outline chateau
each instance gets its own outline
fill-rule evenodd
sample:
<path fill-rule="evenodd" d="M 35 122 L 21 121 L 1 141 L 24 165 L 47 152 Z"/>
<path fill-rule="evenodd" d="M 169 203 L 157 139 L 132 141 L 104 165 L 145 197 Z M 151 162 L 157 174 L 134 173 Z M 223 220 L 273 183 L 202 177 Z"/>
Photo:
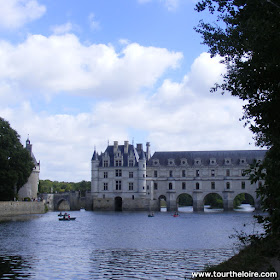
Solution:
<path fill-rule="evenodd" d="M 261 181 L 252 185 L 248 176 L 244 176 L 244 172 L 254 160 L 259 161 L 263 161 L 266 151 L 262 150 L 208 151 L 155 152 L 151 157 L 150 147 L 150 143 L 146 142 L 146 147 L 145 151 L 142 144 L 132 145 L 126 140 L 122 146 L 115 140 L 113 145 L 108 145 L 104 153 L 98 154 L 95 149 L 91 162 L 91 184 L 92 206 L 92 210 L 102 210 L 117 211 L 126 210 L 130 211 L 141 210 L 157 211 L 160 210 L 160 201 L 165 199 L 168 211 L 176 211 L 178 208 L 178 199 L 180 195 L 187 194 L 191 196 L 193 200 L 193 211 L 203 211 L 204 207 L 204 199 L 207 194 L 216 193 L 222 197 L 224 206 L 224 210 L 233 210 L 233 199 L 240 193 L 246 193 L 251 195 L 255 202 L 255 207 L 259 208 L 259 201 L 256 195 L 256 190 Z"/>
<path fill-rule="evenodd" d="M 39 181 L 40 166 L 40 162 L 37 162 L 37 161 L 32 151 L 32 144 L 30 144 L 30 142 L 29 137 L 26 141 L 26 148 L 30 154 L 33 160 L 33 162 L 35 166 L 32 171 L 32 172 L 29 177 L 27 182 L 23 187 L 22 186 L 18 192 L 18 198 L 21 200 L 27 197 L 31 198 L 37 198 L 38 189 Z"/>

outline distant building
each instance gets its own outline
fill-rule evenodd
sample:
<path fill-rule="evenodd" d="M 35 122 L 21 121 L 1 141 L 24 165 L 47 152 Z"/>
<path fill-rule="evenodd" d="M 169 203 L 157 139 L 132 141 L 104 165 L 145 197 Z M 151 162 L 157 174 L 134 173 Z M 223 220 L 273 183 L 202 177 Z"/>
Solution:
<path fill-rule="evenodd" d="M 259 208 L 259 200 L 256 196 L 256 190 L 261 181 L 255 184 L 251 184 L 248 176 L 244 176 L 243 171 L 255 160 L 262 161 L 267 151 L 261 150 L 219 151 L 193 151 L 171 152 L 155 152 L 151 158 L 150 147 L 150 142 L 146 143 L 146 150 L 144 151 L 142 144 L 132 145 L 126 140 L 123 145 L 119 145 L 117 141 L 114 141 L 114 145 L 108 145 L 104 153 L 98 154 L 95 149 L 91 163 L 91 184 L 92 210 L 132 210 L 148 210 L 155 211 L 160 209 L 160 200 L 165 199 L 167 206 L 167 210 L 175 212 L 178 208 L 178 199 L 181 194 L 189 194 L 193 200 L 193 207 L 194 211 L 199 211 L 203 210 L 205 196 L 210 193 L 217 193 L 222 197 L 225 210 L 233 210 L 233 199 L 240 193 L 249 193 L 254 199 L 255 203 L 255 207 Z"/>
<path fill-rule="evenodd" d="M 29 137 L 26 141 L 26 148 L 29 152 L 33 160 L 33 162 L 35 166 L 33 169 L 32 173 L 30 175 L 26 184 L 22 187 L 20 189 L 18 192 L 18 197 L 20 200 L 27 197 L 31 198 L 37 198 L 38 189 L 39 181 L 40 166 L 40 162 L 37 162 L 37 161 L 32 151 L 32 144 L 30 144 L 30 142 Z"/>

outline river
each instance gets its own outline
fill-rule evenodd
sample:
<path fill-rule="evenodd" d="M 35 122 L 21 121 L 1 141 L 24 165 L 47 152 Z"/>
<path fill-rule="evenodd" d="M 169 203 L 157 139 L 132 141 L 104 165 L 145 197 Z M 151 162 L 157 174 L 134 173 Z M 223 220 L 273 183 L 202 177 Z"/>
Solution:
<path fill-rule="evenodd" d="M 237 248 L 234 244 L 237 240 L 228 238 L 236 230 L 242 230 L 250 233 L 257 230 L 259 226 L 255 224 L 252 212 L 214 212 L 209 211 L 204 213 L 180 212 L 180 216 L 175 218 L 168 212 L 155 213 L 155 217 L 148 217 L 147 213 L 123 212 L 103 212 L 77 211 L 69 212 L 71 216 L 76 217 L 76 221 L 58 221 L 58 212 L 51 212 L 41 215 L 20 216 L 0 222 L 0 279 L 59 279 L 63 280 L 96 279 L 191 279 L 191 272 L 202 270 L 207 265 L 216 264 L 229 258 L 236 252 Z"/>

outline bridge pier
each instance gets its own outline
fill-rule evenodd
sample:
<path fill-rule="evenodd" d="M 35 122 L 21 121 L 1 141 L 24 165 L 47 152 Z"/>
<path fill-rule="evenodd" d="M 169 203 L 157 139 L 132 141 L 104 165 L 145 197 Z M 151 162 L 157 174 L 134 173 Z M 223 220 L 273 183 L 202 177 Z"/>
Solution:
<path fill-rule="evenodd" d="M 224 211 L 233 211 L 233 201 L 234 199 L 232 195 L 234 192 L 235 191 L 226 190 L 224 191 L 223 192 L 223 201 Z"/>
<path fill-rule="evenodd" d="M 174 190 L 168 190 L 167 193 L 167 202 L 166 200 L 167 206 L 167 211 L 175 211 L 179 210 L 177 208 L 177 202 L 176 191 Z"/>
<path fill-rule="evenodd" d="M 194 190 L 193 193 L 193 211 L 195 212 L 204 211 L 204 207 L 203 192 L 200 190 Z"/>

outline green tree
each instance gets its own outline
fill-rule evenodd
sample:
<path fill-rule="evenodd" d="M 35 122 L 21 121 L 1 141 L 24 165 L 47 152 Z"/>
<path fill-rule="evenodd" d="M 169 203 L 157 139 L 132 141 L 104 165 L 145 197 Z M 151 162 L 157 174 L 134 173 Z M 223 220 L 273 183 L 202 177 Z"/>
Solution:
<path fill-rule="evenodd" d="M 16 131 L 10 127 L 10 123 L 0 117 L 0 200 L 12 200 L 15 196 L 17 192 L 27 181 L 34 167 L 33 161 L 28 151 L 24 148 L 20 142 L 20 137 Z"/>
<path fill-rule="evenodd" d="M 253 181 L 265 180 L 265 184 L 261 185 L 258 191 L 262 201 L 263 210 L 267 211 L 270 215 L 262 220 L 268 233 L 280 234 L 280 220 L 279 216 L 280 202 L 280 182 L 279 178 L 280 148 L 280 54 L 280 4 L 279 0 L 201 0 L 195 8 L 199 12 L 207 10 L 215 17 L 215 22 L 212 24 L 201 21 L 196 30 L 202 34 L 204 44 L 208 45 L 211 56 L 220 55 L 222 58 L 221 62 L 225 64 L 227 68 L 226 74 L 223 75 L 223 83 L 214 85 L 212 92 L 220 90 L 223 92 L 227 91 L 245 101 L 243 119 L 254 134 L 256 144 L 262 147 L 266 146 L 270 149 L 263 163 L 256 163 L 252 168 L 251 177 Z"/>

